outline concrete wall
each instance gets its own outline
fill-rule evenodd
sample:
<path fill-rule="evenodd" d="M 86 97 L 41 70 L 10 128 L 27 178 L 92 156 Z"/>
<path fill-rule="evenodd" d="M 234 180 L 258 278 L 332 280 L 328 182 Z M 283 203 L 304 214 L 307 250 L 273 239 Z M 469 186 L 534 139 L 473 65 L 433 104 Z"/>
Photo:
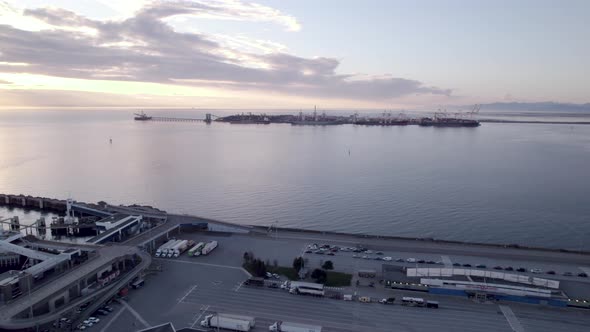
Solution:
<path fill-rule="evenodd" d="M 59 308 L 68 303 L 69 303 L 70 298 L 68 289 L 65 291 L 55 296 L 50 300 L 48 301 L 49 309 L 50 312 L 54 311 L 54 310 Z"/>

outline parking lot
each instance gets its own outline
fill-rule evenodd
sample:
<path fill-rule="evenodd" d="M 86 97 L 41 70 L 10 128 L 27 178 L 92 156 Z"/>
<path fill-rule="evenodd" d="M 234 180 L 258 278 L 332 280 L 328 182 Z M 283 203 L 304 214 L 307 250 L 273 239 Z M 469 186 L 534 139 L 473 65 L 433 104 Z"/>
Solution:
<path fill-rule="evenodd" d="M 391 331 L 393 326 L 400 331 L 436 330 L 441 331 L 512 331 L 511 324 L 520 324 L 525 331 L 586 331 L 590 320 L 586 311 L 571 309 L 562 309 L 512 303 L 494 304 L 479 304 L 463 298 L 419 294 L 420 297 L 440 301 L 440 309 L 431 309 L 346 301 L 293 295 L 279 289 L 251 287 L 241 285 L 248 275 L 240 268 L 244 251 L 250 251 L 260 258 L 286 266 L 290 266 L 294 257 L 302 253 L 312 268 L 326 260 L 332 260 L 336 270 L 351 273 L 365 268 L 380 270 L 383 261 L 372 259 L 353 258 L 354 252 L 342 251 L 335 252 L 334 256 L 305 253 L 308 245 L 315 242 L 298 239 L 255 237 L 244 235 L 227 235 L 180 234 L 179 238 L 203 241 L 218 240 L 219 247 L 207 256 L 195 257 L 182 256 L 176 259 L 156 259 L 162 266 L 162 272 L 146 277 L 146 284 L 142 289 L 130 291 L 127 301 L 107 317 L 101 318 L 100 324 L 92 327 L 91 331 L 130 331 L 170 321 L 178 328 L 190 326 L 198 328 L 200 320 L 209 313 L 230 313 L 254 316 L 257 321 L 255 331 L 267 331 L 270 324 L 277 320 L 293 321 L 324 326 L 324 331 Z M 374 256 L 392 257 L 392 264 L 414 266 L 421 263 L 394 262 L 396 258 L 439 261 L 445 264 L 456 262 L 494 266 L 504 264 L 515 266 L 526 265 L 517 261 L 508 259 L 504 261 L 470 256 L 448 255 L 448 259 L 442 255 L 381 250 L 384 255 L 364 254 Z M 376 298 L 393 296 L 399 299 L 408 293 L 380 288 L 359 287 L 351 286 L 344 292 L 355 292 Z M 546 266 L 528 263 L 527 268 L 546 268 Z M 573 277 L 583 284 L 587 286 L 585 278 Z M 573 269 L 571 265 L 564 264 L 562 268 Z"/>

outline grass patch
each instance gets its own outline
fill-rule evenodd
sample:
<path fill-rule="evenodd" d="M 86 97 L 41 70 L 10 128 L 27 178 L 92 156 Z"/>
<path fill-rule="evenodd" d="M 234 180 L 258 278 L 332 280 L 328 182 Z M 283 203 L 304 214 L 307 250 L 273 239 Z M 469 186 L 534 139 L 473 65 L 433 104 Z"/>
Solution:
<path fill-rule="evenodd" d="M 336 287 L 342 287 L 349 286 L 351 285 L 352 275 L 350 274 L 339 272 L 330 271 L 326 271 L 327 273 L 327 280 L 325 284 L 325 286 Z"/>
<path fill-rule="evenodd" d="M 271 267 L 267 267 L 267 271 L 273 273 L 274 273 L 285 276 L 290 280 L 296 281 L 298 278 L 297 272 L 293 268 L 289 267 L 285 267 L 279 266 L 278 267 L 270 266 Z"/>

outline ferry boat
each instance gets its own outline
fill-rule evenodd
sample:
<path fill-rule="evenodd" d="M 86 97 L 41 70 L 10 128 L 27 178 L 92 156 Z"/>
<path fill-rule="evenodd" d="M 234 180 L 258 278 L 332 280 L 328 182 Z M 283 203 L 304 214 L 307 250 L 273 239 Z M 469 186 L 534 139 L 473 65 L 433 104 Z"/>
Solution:
<path fill-rule="evenodd" d="M 149 116 L 142 111 L 138 113 L 134 113 L 135 117 L 134 116 L 134 120 L 141 121 L 147 121 L 153 119 L 151 118 L 153 117 Z"/>

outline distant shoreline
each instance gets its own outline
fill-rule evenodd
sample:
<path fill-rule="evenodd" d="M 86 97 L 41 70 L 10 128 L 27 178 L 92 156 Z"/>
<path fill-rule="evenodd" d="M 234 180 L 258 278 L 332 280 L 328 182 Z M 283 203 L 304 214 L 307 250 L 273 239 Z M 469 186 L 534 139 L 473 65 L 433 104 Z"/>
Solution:
<path fill-rule="evenodd" d="M 542 124 L 555 124 L 578 125 L 590 125 L 590 121 L 572 122 L 574 121 L 550 121 L 528 120 L 506 120 L 486 119 L 480 119 L 479 122 L 484 123 L 509 123 Z"/>

